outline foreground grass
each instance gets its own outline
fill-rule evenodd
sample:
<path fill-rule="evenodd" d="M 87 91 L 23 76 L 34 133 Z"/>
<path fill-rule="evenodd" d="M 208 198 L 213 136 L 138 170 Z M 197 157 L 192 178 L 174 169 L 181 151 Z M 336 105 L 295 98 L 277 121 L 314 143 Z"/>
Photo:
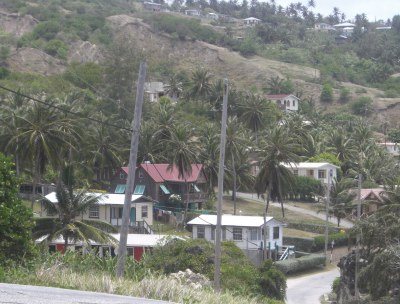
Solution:
<path fill-rule="evenodd" d="M 71 268 L 60 263 L 54 263 L 50 265 L 45 264 L 33 270 L 29 270 L 20 268 L 15 268 L 0 277 L 0 281 L 10 283 L 36 285 L 88 291 L 92 291 L 144 298 L 154 299 L 168 301 L 176 303 L 216 304 L 221 303 L 231 304 L 244 303 L 255 304 L 259 303 L 266 304 L 283 304 L 280 301 L 267 299 L 262 297 L 256 297 L 236 295 L 228 291 L 217 293 L 208 287 L 197 289 L 165 275 L 159 275 L 149 272 L 146 273 L 141 280 L 135 280 L 128 278 L 117 278 L 109 273 L 101 271 L 76 271 Z"/>

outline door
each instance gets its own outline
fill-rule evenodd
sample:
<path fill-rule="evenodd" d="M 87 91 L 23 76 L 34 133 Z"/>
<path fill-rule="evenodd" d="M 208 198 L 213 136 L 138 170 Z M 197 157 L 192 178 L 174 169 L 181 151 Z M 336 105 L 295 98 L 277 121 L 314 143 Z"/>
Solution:
<path fill-rule="evenodd" d="M 133 206 L 130 210 L 130 221 L 131 225 L 136 225 L 136 208 L 134 207 Z"/>

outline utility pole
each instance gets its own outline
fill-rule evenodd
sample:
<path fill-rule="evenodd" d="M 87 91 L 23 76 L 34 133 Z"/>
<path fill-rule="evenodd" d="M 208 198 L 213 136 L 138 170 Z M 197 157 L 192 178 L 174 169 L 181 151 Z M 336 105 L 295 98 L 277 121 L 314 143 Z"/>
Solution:
<path fill-rule="evenodd" d="M 132 125 L 133 127 L 131 141 L 127 183 L 126 187 L 122 221 L 118 251 L 118 263 L 116 273 L 117 277 L 123 277 L 126 258 L 126 253 L 128 229 L 130 219 L 129 219 L 135 176 L 140 131 L 140 128 L 144 90 L 144 85 L 146 74 L 146 63 L 141 61 L 140 66 L 137 88 L 134 117 Z"/>
<path fill-rule="evenodd" d="M 329 229 L 329 213 L 330 195 L 330 191 L 332 179 L 333 172 L 332 169 L 330 169 L 328 175 L 327 193 L 326 198 L 326 217 L 325 236 L 325 242 L 324 253 L 326 258 L 327 258 L 328 252 L 328 247 Z"/>
<path fill-rule="evenodd" d="M 359 276 L 359 270 L 360 250 L 360 234 L 361 233 L 357 232 L 356 241 L 356 243 L 355 272 L 354 284 L 355 288 L 355 299 L 358 300 L 360 295 L 359 294 L 358 282 Z M 361 215 L 361 197 L 362 179 L 362 175 L 363 174 L 359 173 L 358 178 L 358 191 L 357 212 L 357 223 L 359 223 Z"/>
<path fill-rule="evenodd" d="M 223 104 L 221 124 L 220 152 L 219 166 L 218 177 L 218 184 L 217 207 L 217 219 L 216 232 L 215 241 L 216 239 L 215 248 L 215 257 L 214 286 L 214 290 L 219 293 L 220 289 L 220 279 L 221 257 L 221 232 L 222 210 L 223 181 L 224 177 L 224 165 L 225 155 L 226 133 L 227 110 L 228 98 L 228 81 L 226 78 L 224 81 Z"/>

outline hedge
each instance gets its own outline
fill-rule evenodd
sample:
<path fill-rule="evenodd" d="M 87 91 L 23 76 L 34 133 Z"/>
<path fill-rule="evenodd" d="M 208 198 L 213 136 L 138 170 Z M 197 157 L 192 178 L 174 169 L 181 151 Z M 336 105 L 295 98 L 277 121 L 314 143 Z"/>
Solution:
<path fill-rule="evenodd" d="M 288 228 L 300 230 L 315 233 L 320 234 L 324 234 L 325 232 L 325 225 L 321 225 L 302 223 L 289 223 L 288 226 Z M 341 228 L 329 226 L 329 233 L 336 233 L 343 229 Z"/>
<path fill-rule="evenodd" d="M 285 237 L 284 235 L 283 239 L 283 243 L 286 245 L 291 245 L 295 246 L 295 250 L 297 251 L 301 251 L 310 253 L 313 247 L 314 247 L 314 242 L 315 244 L 314 238 L 310 238 L 292 237 Z"/>
<path fill-rule="evenodd" d="M 344 233 L 337 233 L 333 234 L 328 235 L 328 241 L 329 247 L 333 239 L 335 246 L 346 246 L 350 243 L 354 243 L 355 242 L 348 234 Z M 314 247 L 312 248 L 312 252 L 323 250 L 325 245 L 325 236 L 318 236 L 314 237 Z"/>
<path fill-rule="evenodd" d="M 312 255 L 309 255 L 294 259 L 289 259 L 281 261 L 278 261 L 274 262 L 274 266 L 276 266 L 279 270 L 285 274 L 289 274 L 296 273 L 302 271 L 307 270 L 325 265 L 326 261 L 326 257 L 323 255 L 310 254 Z"/>

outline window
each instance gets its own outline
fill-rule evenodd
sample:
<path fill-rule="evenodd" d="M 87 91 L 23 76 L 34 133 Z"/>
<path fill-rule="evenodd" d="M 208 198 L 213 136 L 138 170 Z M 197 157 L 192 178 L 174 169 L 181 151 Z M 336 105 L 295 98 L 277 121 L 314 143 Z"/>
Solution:
<path fill-rule="evenodd" d="M 293 101 L 292 104 L 293 102 L 293 107 L 295 107 L 295 100 L 293 100 Z"/>
<path fill-rule="evenodd" d="M 295 169 L 294 168 L 293 173 L 295 176 L 298 176 L 298 171 L 299 170 Z"/>
<path fill-rule="evenodd" d="M 142 218 L 147 218 L 148 216 L 148 206 L 142 206 L 141 209 L 141 214 Z"/>
<path fill-rule="evenodd" d="M 170 192 L 167 187 L 163 184 L 161 184 L 160 186 L 161 192 L 162 190 L 163 194 L 168 195 L 170 194 Z"/>
<path fill-rule="evenodd" d="M 119 178 L 123 180 L 124 179 L 126 179 L 126 177 L 125 173 L 121 171 L 119 174 Z"/>
<path fill-rule="evenodd" d="M 314 177 L 314 170 L 311 169 L 306 171 L 307 172 L 307 176 L 310 177 Z"/>
<path fill-rule="evenodd" d="M 233 240 L 237 240 L 238 241 L 242 240 L 242 228 L 234 227 L 233 230 Z"/>
<path fill-rule="evenodd" d="M 327 178 L 326 177 L 326 170 L 318 170 L 318 178 L 321 179 Z"/>
<path fill-rule="evenodd" d="M 118 184 L 114 192 L 114 193 L 118 194 L 122 194 L 125 193 L 126 187 L 126 185 Z"/>
<path fill-rule="evenodd" d="M 198 192 L 196 193 L 200 192 L 200 190 L 197 186 L 197 185 L 193 183 L 191 184 L 190 185 L 190 191 L 191 193 Z"/>
<path fill-rule="evenodd" d="M 118 218 L 122 218 L 123 208 L 124 207 L 112 207 L 111 210 L 111 218 L 114 219 Z"/>
<path fill-rule="evenodd" d="M 200 239 L 204 239 L 205 237 L 205 227 L 202 227 L 198 226 L 197 229 L 197 238 Z"/>
<path fill-rule="evenodd" d="M 273 239 L 279 239 L 280 230 L 279 226 L 277 227 L 273 227 Z"/>
<path fill-rule="evenodd" d="M 139 178 L 144 178 L 144 174 L 142 170 L 139 170 L 138 174 Z"/>
<path fill-rule="evenodd" d="M 139 195 L 143 195 L 145 190 L 145 186 L 143 185 L 136 185 L 135 187 L 134 194 Z"/>
<path fill-rule="evenodd" d="M 260 239 L 258 237 L 258 230 L 259 232 L 258 228 L 250 228 L 250 240 L 256 240 Z"/>
<path fill-rule="evenodd" d="M 222 240 L 225 241 L 226 239 L 226 229 L 224 226 L 222 229 Z"/>
<path fill-rule="evenodd" d="M 215 240 L 216 236 L 216 229 L 217 228 L 213 227 L 211 229 L 211 240 Z"/>
<path fill-rule="evenodd" d="M 99 218 L 99 207 L 98 205 L 94 205 L 89 208 L 89 218 Z"/>

